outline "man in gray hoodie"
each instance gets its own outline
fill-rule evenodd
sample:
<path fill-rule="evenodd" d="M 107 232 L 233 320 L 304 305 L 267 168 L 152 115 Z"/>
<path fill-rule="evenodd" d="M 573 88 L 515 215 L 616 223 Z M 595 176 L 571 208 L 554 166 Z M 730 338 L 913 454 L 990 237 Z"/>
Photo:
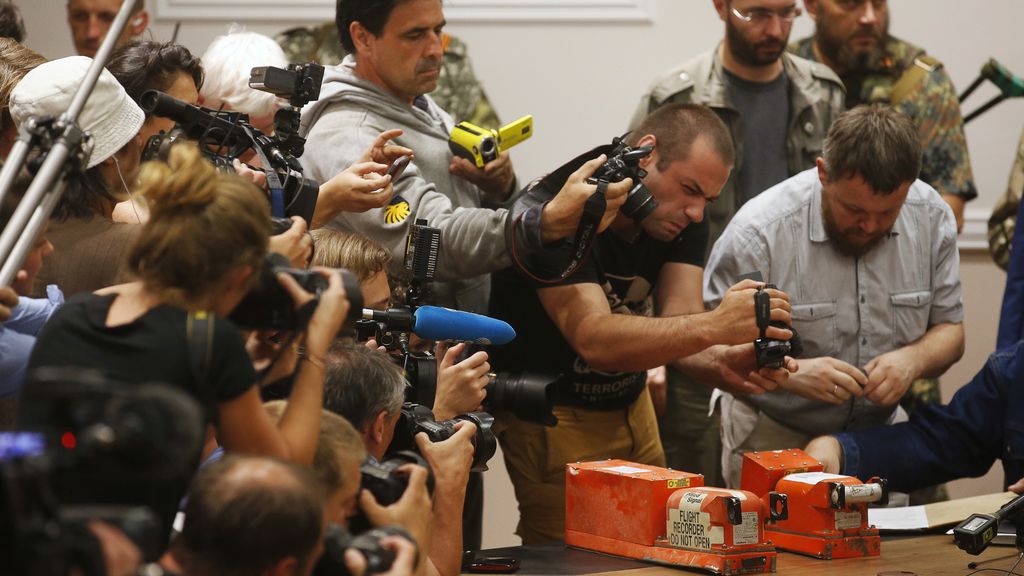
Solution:
<path fill-rule="evenodd" d="M 302 162 L 310 177 L 324 181 L 356 161 L 381 132 L 398 127 L 403 132 L 394 142 L 415 151 L 415 160 L 393 184 L 395 194 L 388 205 L 362 213 L 338 213 L 327 225 L 367 235 L 391 250 L 394 260 L 392 273 L 401 267 L 409 225 L 422 218 L 443 232 L 432 303 L 480 313 L 486 312 L 489 289 L 489 272 L 509 266 L 508 243 L 514 225 L 517 250 L 534 250 L 574 233 L 585 200 L 597 189 L 585 181 L 601 163 L 601 158 L 584 166 L 548 204 L 536 206 L 515 221 L 497 205 L 506 200 L 515 187 L 515 178 L 507 152 L 481 169 L 450 152 L 447 141 L 453 125 L 451 117 L 426 94 L 436 87 L 443 51 L 441 31 L 445 22 L 440 0 L 338 0 L 336 19 L 341 42 L 350 54 L 341 64 L 326 71 L 320 99 L 303 110 L 302 131 L 308 142 Z M 608 207 L 602 225 L 610 223 L 628 188 L 625 181 L 608 187 Z"/>

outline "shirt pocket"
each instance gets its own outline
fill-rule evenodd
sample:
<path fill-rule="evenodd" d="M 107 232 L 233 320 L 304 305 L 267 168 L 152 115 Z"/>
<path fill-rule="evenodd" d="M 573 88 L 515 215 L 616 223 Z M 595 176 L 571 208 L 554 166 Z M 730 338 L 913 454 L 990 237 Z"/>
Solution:
<path fill-rule="evenodd" d="M 837 326 L 836 319 L 837 307 L 834 301 L 793 304 L 791 310 L 793 322 L 793 327 L 799 336 L 803 346 L 803 357 L 835 356 Z"/>
<path fill-rule="evenodd" d="M 892 313 L 892 335 L 894 348 L 900 348 L 917 340 L 927 331 L 933 295 L 930 290 L 897 293 L 892 293 L 890 297 Z"/>

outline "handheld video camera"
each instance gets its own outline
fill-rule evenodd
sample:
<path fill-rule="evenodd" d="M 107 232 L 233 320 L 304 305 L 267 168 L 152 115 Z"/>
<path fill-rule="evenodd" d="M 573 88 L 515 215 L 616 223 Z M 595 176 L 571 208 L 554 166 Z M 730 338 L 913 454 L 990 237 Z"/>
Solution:
<path fill-rule="evenodd" d="M 614 139 L 606 162 L 588 179 L 588 183 L 595 184 L 602 180 L 609 183 L 619 182 L 627 178 L 632 178 L 633 186 L 627 194 L 627 199 L 620 209 L 621 213 L 637 222 L 641 221 L 651 214 L 658 206 L 650 191 L 643 183 L 643 178 L 647 176 L 647 171 L 640 167 L 639 162 L 653 152 L 653 146 L 648 146 L 633 148 L 627 145 L 624 141 L 625 135 Z"/>
<path fill-rule="evenodd" d="M 454 127 L 449 137 L 449 148 L 454 155 L 462 157 L 475 164 L 478 168 L 482 168 L 488 163 L 496 159 L 503 152 L 524 141 L 532 136 L 532 115 L 526 115 L 496 130 L 492 129 L 485 129 L 465 121 L 461 122 Z"/>

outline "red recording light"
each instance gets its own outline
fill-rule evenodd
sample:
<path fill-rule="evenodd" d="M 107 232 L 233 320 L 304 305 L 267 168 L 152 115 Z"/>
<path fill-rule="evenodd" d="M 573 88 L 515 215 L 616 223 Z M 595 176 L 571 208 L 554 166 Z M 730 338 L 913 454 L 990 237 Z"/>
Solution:
<path fill-rule="evenodd" d="M 73 433 L 69 432 L 65 432 L 61 437 L 61 445 L 66 449 L 70 450 L 75 448 L 77 443 L 76 437 Z"/>

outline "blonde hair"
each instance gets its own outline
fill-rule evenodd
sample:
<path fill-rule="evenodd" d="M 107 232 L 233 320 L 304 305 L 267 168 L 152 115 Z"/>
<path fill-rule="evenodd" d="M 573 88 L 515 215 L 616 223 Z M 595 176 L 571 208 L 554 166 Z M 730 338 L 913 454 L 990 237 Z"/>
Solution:
<path fill-rule="evenodd" d="M 28 72 L 47 61 L 43 56 L 10 38 L 0 38 L 0 111 L 2 111 L 2 124 L 0 130 L 13 126 L 13 122 L 10 116 L 9 105 L 10 97 L 14 88 Z"/>
<path fill-rule="evenodd" d="M 319 228 L 311 232 L 316 247 L 313 260 L 315 265 L 333 268 L 345 268 L 356 274 L 361 282 L 365 282 L 381 271 L 386 270 L 392 259 L 390 252 L 378 243 L 365 236 L 340 231 L 328 228 Z"/>
<path fill-rule="evenodd" d="M 330 495 L 353 482 L 359 483 L 360 478 L 346 478 L 341 463 L 342 459 L 354 459 L 361 463 L 366 457 L 366 450 L 362 439 L 358 432 L 348 420 L 327 410 L 322 410 L 320 429 L 313 464 L 313 472 Z M 282 399 L 264 403 L 264 408 L 274 421 L 279 421 L 288 403 Z"/>
<path fill-rule="evenodd" d="M 149 222 L 143 226 L 129 256 L 129 266 L 150 290 L 157 292 L 177 292 L 188 301 L 208 295 L 228 272 L 239 266 L 249 265 L 258 268 L 266 252 L 270 230 L 270 213 L 268 203 L 263 194 L 255 185 L 237 175 L 216 170 L 192 144 L 178 144 L 171 149 L 167 162 L 148 162 L 142 168 L 137 190 L 148 200 L 151 216 Z"/>

